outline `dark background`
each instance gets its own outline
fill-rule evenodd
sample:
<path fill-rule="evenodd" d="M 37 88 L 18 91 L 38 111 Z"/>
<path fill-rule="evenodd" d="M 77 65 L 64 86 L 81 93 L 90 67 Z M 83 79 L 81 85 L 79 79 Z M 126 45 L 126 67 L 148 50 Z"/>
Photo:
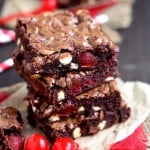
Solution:
<path fill-rule="evenodd" d="M 131 25 L 128 29 L 119 30 L 124 39 L 120 46 L 119 63 L 120 61 L 119 70 L 121 74 L 121 78 L 126 81 L 129 80 L 135 81 L 138 80 L 150 83 L 150 0 L 136 0 L 136 2 L 134 6 L 133 7 L 133 20 Z M 10 69 L 10 70 L 0 74 L 0 87 L 6 86 L 22 81 L 22 80 L 18 75 L 14 69 Z M 0 45 L 0 61 L 2 61 L 12 56 L 12 52 L 15 48 L 16 47 L 14 43 L 10 43 L 8 44 Z M 0 0 L 0 7 L 2 3 L 2 0 Z"/>

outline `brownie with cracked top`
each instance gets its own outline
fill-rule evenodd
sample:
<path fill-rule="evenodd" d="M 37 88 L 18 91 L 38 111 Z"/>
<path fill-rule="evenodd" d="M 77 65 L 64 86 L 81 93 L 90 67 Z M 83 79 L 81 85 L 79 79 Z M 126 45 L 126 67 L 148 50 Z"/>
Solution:
<path fill-rule="evenodd" d="M 24 146 L 24 141 L 25 139 L 23 135 L 22 134 L 23 122 L 21 116 L 21 115 L 18 110 L 12 107 L 7 107 L 5 108 L 1 108 L 0 111 L 0 150 L 22 150 Z"/>
<path fill-rule="evenodd" d="M 97 133 L 99 131 L 109 127 L 117 123 L 120 123 L 125 121 L 129 118 L 130 114 L 130 109 L 125 102 L 121 97 L 119 92 L 116 88 L 115 81 L 110 81 L 112 82 L 102 84 L 99 86 L 93 89 L 79 95 L 74 98 L 70 99 L 66 99 L 65 101 L 61 101 L 54 105 L 49 104 L 48 100 L 37 93 L 31 92 L 31 94 L 29 90 L 28 99 L 29 105 L 28 109 L 29 113 L 29 120 L 31 121 L 33 115 L 35 120 L 37 127 L 41 128 L 49 138 L 52 141 L 60 137 L 68 136 L 67 137 L 77 138 L 81 136 L 85 136 Z M 80 130 L 78 131 L 78 135 L 76 135 L 76 130 Z"/>
<path fill-rule="evenodd" d="M 93 69 L 106 71 L 106 66 L 109 70 L 111 68 L 115 68 L 117 73 L 117 61 L 118 47 L 104 34 L 100 25 L 91 18 L 87 10 L 79 10 L 74 14 L 68 11 L 58 11 L 51 13 L 45 13 L 35 17 L 29 17 L 18 19 L 16 27 L 16 32 L 19 57 L 21 57 L 17 59 L 22 59 L 23 66 L 25 71 L 32 75 L 37 74 L 48 75 L 58 73 L 65 73 L 69 71 L 78 71 L 93 70 Z M 110 72 L 109 76 L 114 74 Z"/>

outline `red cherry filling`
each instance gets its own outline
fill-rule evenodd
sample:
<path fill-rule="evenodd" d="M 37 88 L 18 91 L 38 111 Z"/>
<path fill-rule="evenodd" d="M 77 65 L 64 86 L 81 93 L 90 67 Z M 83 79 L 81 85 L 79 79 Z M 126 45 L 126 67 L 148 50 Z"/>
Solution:
<path fill-rule="evenodd" d="M 38 134 L 34 134 L 29 137 L 26 141 L 25 146 L 25 150 L 49 150 L 49 146 L 48 142 L 46 138 L 40 134 L 36 133 Z"/>
<path fill-rule="evenodd" d="M 56 141 L 55 142 L 53 146 L 52 145 L 52 150 L 79 150 L 79 147 L 77 143 L 75 143 L 75 141 L 69 138 L 61 138 Z"/>
<path fill-rule="evenodd" d="M 88 78 L 84 80 L 83 85 L 86 87 L 91 87 L 95 86 L 96 83 L 97 85 L 96 79 Z"/>
<path fill-rule="evenodd" d="M 71 114 L 73 110 L 73 107 L 70 101 L 64 106 L 65 107 L 58 112 L 59 116 L 64 117 L 69 117 Z"/>
<path fill-rule="evenodd" d="M 91 77 L 86 78 L 84 79 L 85 78 L 77 79 L 73 79 L 71 89 L 71 93 L 74 95 L 78 93 L 82 92 L 82 90 L 86 89 L 84 88 L 89 88 L 95 86 L 97 84 L 97 80 Z"/>
<path fill-rule="evenodd" d="M 86 68 L 87 67 L 94 67 L 97 63 L 97 59 L 92 53 L 88 52 L 85 52 L 81 54 L 79 59 L 81 66 L 82 67 Z"/>

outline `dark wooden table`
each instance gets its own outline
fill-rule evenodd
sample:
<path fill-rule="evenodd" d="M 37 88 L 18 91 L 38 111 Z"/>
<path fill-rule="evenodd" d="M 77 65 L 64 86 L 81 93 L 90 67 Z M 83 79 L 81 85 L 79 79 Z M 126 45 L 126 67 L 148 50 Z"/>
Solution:
<path fill-rule="evenodd" d="M 133 15 L 133 21 L 131 25 L 128 29 L 120 30 L 120 32 L 122 35 L 124 39 L 120 47 L 119 61 L 120 63 L 119 70 L 121 74 L 121 78 L 126 81 L 129 80 L 134 80 L 132 81 L 138 80 L 150 83 L 150 8 L 149 10 L 150 4 L 150 0 L 136 0 L 136 2 L 133 9 L 134 10 Z M 14 69 L 11 69 L 1 74 L 0 75 L 0 87 L 9 85 L 22 81 L 22 80 L 18 75 Z M 4 60 L 8 58 L 12 55 L 12 52 L 15 48 L 16 47 L 14 43 L 8 43 L 10 44 L 0 45 L 0 61 Z"/>

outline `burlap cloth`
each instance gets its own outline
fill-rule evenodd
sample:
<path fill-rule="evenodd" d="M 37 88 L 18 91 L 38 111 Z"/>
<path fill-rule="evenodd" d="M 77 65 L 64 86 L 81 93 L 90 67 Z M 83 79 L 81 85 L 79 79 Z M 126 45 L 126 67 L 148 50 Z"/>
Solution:
<path fill-rule="evenodd" d="M 84 144 L 82 143 L 90 143 L 91 140 L 91 145 L 89 144 L 88 146 L 93 148 L 93 144 L 97 147 L 93 149 L 96 150 L 101 149 L 107 149 L 107 148 L 110 143 L 114 143 L 124 139 L 125 138 L 129 135 L 131 135 L 136 128 L 143 122 L 144 122 L 145 131 L 147 135 L 148 139 L 147 147 L 149 147 L 150 145 L 150 114 L 149 116 L 150 108 L 150 85 L 138 81 L 136 82 L 130 82 L 124 83 L 121 79 L 117 79 L 118 86 L 120 91 L 121 91 L 122 95 L 131 107 L 133 113 L 128 121 L 122 124 L 116 126 L 116 125 L 110 128 L 111 129 L 106 129 L 99 134 L 99 133 L 94 137 L 80 138 L 76 141 L 82 146 L 80 147 L 85 147 L 83 146 Z M 12 95 L 1 104 L 1 107 L 9 106 L 13 106 L 19 109 L 21 112 L 24 122 L 24 134 L 27 136 L 31 134 L 32 133 L 37 132 L 37 130 L 32 128 L 31 127 L 28 123 L 26 119 L 27 112 L 26 111 L 26 103 L 23 99 L 25 98 L 27 94 L 26 83 L 22 82 L 8 87 L 2 88 L 1 87 L 0 92 L 4 92 L 9 93 Z M 98 145 L 95 145 L 99 142 L 95 143 L 94 144 L 95 138 L 98 139 L 99 137 L 99 141 L 100 141 Z M 116 133 L 114 135 L 113 132 L 115 129 Z"/>

